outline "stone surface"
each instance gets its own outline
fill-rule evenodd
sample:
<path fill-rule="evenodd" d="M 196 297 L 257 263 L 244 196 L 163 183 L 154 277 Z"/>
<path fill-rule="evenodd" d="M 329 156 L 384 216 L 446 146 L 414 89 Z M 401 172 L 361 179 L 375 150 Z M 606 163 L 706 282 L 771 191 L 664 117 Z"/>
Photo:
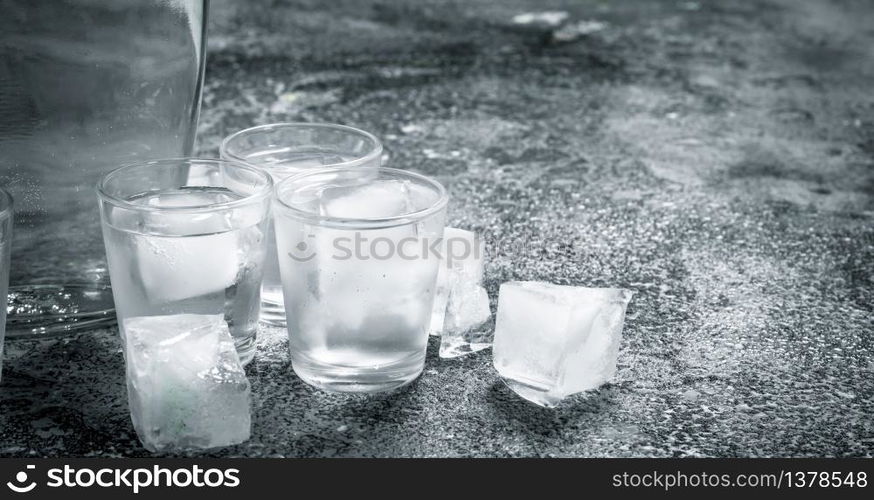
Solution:
<path fill-rule="evenodd" d="M 548 410 L 526 403 L 505 388 L 491 366 L 490 350 L 447 361 L 436 359 L 437 339 L 432 338 L 425 373 L 405 391 L 377 397 L 327 395 L 308 387 L 291 373 L 283 331 L 268 329 L 261 334 L 258 357 L 247 369 L 254 397 L 252 440 L 210 454 L 231 456 L 874 456 L 874 223 L 874 98 L 870 83 L 874 77 L 874 5 L 866 0 L 833 3 L 791 0 L 697 3 L 697 10 L 675 1 L 550 2 L 548 10 L 569 12 L 565 22 L 598 21 L 605 28 L 567 42 L 555 41 L 552 26 L 514 24 L 514 15 L 545 10 L 541 2 L 343 0 L 321 2 L 212 1 L 208 63 L 199 142 L 203 154 L 214 154 L 223 135 L 257 123 L 298 120 L 338 121 L 372 131 L 385 141 L 388 164 L 436 175 L 452 194 L 447 224 L 481 232 L 489 249 L 484 282 L 494 302 L 499 284 L 509 280 L 537 280 L 576 285 L 633 289 L 614 382 L 562 409 Z M 120 344 L 113 329 L 62 340 L 7 343 L 0 392 L 0 454 L 7 456 L 144 456 L 128 417 Z"/>

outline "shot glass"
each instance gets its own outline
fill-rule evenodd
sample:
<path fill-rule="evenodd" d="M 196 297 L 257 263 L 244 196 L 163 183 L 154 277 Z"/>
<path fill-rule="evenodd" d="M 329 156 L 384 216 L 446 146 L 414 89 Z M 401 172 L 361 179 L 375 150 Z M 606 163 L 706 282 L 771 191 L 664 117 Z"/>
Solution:
<path fill-rule="evenodd" d="M 437 181 L 415 173 L 384 167 L 367 171 L 358 168 L 341 167 L 314 170 L 299 174 L 279 183 L 274 198 L 274 221 L 286 312 L 292 366 L 297 375 L 310 384 L 329 391 L 348 392 L 376 392 L 394 389 L 412 382 L 423 370 L 430 317 L 440 257 L 434 250 L 442 237 L 447 201 L 446 191 Z"/>
<path fill-rule="evenodd" d="M 228 136 L 222 143 L 220 149 L 222 158 L 242 161 L 263 169 L 271 175 L 275 183 L 307 169 L 329 167 L 379 167 L 383 148 L 378 139 L 369 133 L 348 126 L 320 123 L 277 123 L 249 128 Z M 272 227 L 268 232 L 268 249 L 262 286 L 261 321 L 278 326 L 285 326 L 286 318 Z"/>
<path fill-rule="evenodd" d="M 7 302 L 7 297 L 10 268 L 11 241 L 13 220 L 13 201 L 11 196 L 4 190 L 0 187 L 0 299 L 2 299 L 2 307 L 0 307 L 0 380 L 2 380 L 2 363 L 4 347 Z"/>
<path fill-rule="evenodd" d="M 130 318 L 179 315 L 219 315 L 227 325 L 242 363 L 248 363 L 254 357 L 259 313 L 260 294 L 273 182 L 264 171 L 243 163 L 225 160 L 185 158 L 160 160 L 126 166 L 112 171 L 101 179 L 97 186 L 104 241 L 118 321 L 123 336 Z"/>

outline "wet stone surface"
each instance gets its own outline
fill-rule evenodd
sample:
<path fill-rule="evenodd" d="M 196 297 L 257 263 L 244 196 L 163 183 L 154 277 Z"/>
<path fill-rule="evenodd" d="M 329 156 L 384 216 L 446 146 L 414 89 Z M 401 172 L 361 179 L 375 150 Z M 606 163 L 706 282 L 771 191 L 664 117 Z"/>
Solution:
<path fill-rule="evenodd" d="M 813 1 L 692 2 L 428 1 L 237 2 L 214 0 L 199 145 L 202 154 L 214 154 L 223 135 L 257 123 L 303 120 L 340 122 L 373 131 L 385 141 L 388 164 L 437 176 L 450 190 L 449 225 L 482 232 L 489 248 L 484 280 L 494 310 L 499 283 L 510 280 L 540 280 L 563 284 L 634 289 L 614 382 L 550 411 L 526 403 L 503 386 L 492 367 L 490 350 L 451 360 L 438 360 L 436 339 L 431 339 L 425 373 L 406 390 L 383 396 L 334 396 L 309 388 L 291 373 L 283 331 L 265 329 L 256 361 L 247 369 L 255 401 L 251 441 L 209 454 L 229 456 L 874 456 L 874 102 L 870 83 L 874 77 L 874 4 L 861 0 L 833 4 Z M 145 456 L 129 421 L 117 332 L 109 330 L 46 342 L 8 342 L 0 397 L 0 456 Z M 524 15 L 549 10 L 566 16 Z"/>

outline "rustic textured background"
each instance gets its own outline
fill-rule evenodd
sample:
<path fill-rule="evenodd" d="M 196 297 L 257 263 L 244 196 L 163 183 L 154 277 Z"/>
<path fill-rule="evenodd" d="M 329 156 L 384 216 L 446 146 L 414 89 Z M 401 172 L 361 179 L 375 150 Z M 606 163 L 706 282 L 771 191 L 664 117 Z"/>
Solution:
<path fill-rule="evenodd" d="M 264 331 L 258 359 L 248 368 L 255 398 L 253 440 L 214 454 L 260 456 L 867 456 L 874 454 L 874 291 L 874 5 L 869 1 L 729 1 L 351 0 L 213 1 L 199 148 L 213 156 L 223 135 L 254 124 L 291 120 L 336 121 L 373 131 L 385 141 L 388 164 L 436 175 L 451 190 L 450 223 L 482 232 L 491 244 L 485 281 L 495 307 L 498 284 L 514 278 L 634 289 L 615 383 L 551 411 L 526 404 L 503 387 L 492 367 L 489 350 L 453 361 L 438 360 L 433 342 L 424 375 L 406 391 L 379 397 L 336 396 L 311 390 L 291 373 L 282 331 Z M 115 331 L 99 331 L 60 341 L 8 342 L 0 400 L 0 455 L 93 456 L 144 455 L 129 422 L 123 384 L 123 363 Z M 536 11 L 566 12 L 558 24 L 515 16 Z"/>

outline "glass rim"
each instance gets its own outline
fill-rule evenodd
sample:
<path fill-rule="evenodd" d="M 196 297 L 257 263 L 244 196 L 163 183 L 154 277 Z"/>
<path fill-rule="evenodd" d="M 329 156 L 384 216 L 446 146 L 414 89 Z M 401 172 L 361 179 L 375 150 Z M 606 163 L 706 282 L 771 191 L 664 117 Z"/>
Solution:
<path fill-rule="evenodd" d="M 274 185 L 271 176 L 265 171 L 247 163 L 229 159 L 193 157 L 179 157 L 177 158 L 165 158 L 127 164 L 114 169 L 101 177 L 97 184 L 96 189 L 100 199 L 117 207 L 140 212 L 163 212 L 184 213 L 189 212 L 196 213 L 235 208 L 259 201 L 272 195 Z M 217 203 L 183 206 L 158 207 L 149 205 L 136 204 L 110 193 L 106 189 L 106 183 L 123 171 L 146 167 L 151 165 L 198 164 L 225 164 L 235 168 L 252 172 L 265 181 L 264 185 L 255 192 L 240 199 Z"/>
<path fill-rule="evenodd" d="M 13 207 L 14 203 L 14 199 L 10 193 L 4 188 L 0 186 L 0 218 L 4 218 L 12 214 Z"/>
<path fill-rule="evenodd" d="M 259 165 L 257 162 L 251 162 L 230 150 L 231 142 L 245 136 L 274 129 L 316 128 L 337 130 L 362 136 L 373 142 L 375 147 L 365 155 L 343 162 L 330 164 L 318 168 L 347 167 L 356 166 L 380 158 L 384 149 L 382 142 L 373 134 L 364 130 L 350 126 L 326 122 L 276 122 L 247 128 L 226 136 L 222 141 L 219 150 L 220 157 L 238 161 L 268 169 L 269 167 Z"/>
<path fill-rule="evenodd" d="M 343 172 L 360 173 L 360 168 L 342 166 L 338 167 L 317 168 L 299 173 L 287 178 L 276 184 L 274 200 L 282 209 L 287 211 L 296 219 L 336 228 L 357 229 L 369 229 L 393 227 L 414 223 L 434 214 L 446 207 L 449 198 L 448 193 L 442 184 L 429 176 L 397 168 L 387 167 L 373 167 L 379 173 L 388 173 L 413 179 L 432 187 L 438 195 L 438 199 L 428 207 L 420 210 L 395 216 L 372 218 L 355 218 L 324 215 L 301 209 L 286 202 L 280 195 L 281 189 L 312 176 Z"/>

